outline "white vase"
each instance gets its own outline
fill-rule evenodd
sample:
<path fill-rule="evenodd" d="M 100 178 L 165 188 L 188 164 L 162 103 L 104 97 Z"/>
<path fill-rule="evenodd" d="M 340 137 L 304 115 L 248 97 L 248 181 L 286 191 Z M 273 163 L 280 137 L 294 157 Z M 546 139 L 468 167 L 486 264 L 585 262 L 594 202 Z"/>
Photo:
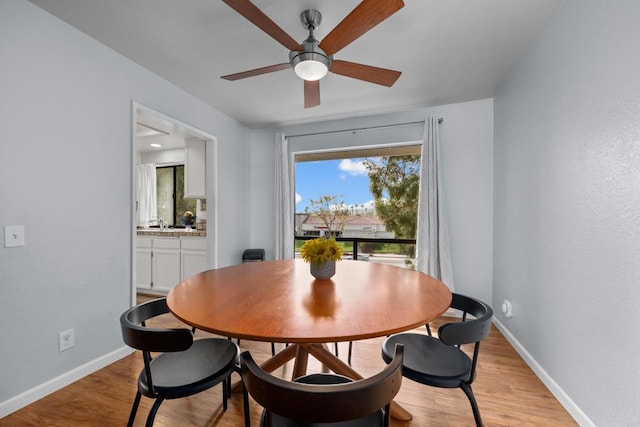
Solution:
<path fill-rule="evenodd" d="M 330 260 L 320 264 L 313 262 L 310 263 L 310 269 L 311 275 L 320 280 L 324 280 L 329 279 L 334 275 L 335 275 L 336 261 Z"/>

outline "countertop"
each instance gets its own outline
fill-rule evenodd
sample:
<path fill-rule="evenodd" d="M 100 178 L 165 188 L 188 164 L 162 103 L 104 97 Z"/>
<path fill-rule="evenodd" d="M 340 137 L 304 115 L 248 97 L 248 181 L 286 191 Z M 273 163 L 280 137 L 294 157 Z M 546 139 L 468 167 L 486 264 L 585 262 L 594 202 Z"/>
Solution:
<path fill-rule="evenodd" d="M 197 230 L 195 229 L 189 230 L 177 228 L 178 229 L 166 229 L 161 231 L 157 228 L 143 229 L 138 228 L 137 231 L 137 235 L 161 236 L 165 236 L 170 237 L 170 236 L 183 237 L 206 237 L 206 230 Z"/>

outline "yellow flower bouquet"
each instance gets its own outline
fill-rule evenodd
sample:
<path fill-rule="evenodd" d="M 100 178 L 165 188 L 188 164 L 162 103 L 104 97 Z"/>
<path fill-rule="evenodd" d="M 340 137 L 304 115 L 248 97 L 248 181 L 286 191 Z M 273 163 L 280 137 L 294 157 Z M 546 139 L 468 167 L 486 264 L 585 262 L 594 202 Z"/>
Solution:
<path fill-rule="evenodd" d="M 323 264 L 328 261 L 340 261 L 343 254 L 342 248 L 334 238 L 319 238 L 306 241 L 301 249 L 301 256 L 303 260 L 309 263 L 319 264 Z"/>

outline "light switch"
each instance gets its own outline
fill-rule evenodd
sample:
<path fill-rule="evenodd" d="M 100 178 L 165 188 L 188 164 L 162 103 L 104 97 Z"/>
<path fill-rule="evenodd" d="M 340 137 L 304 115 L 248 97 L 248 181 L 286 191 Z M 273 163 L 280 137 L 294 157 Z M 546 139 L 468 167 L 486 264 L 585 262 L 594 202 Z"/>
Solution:
<path fill-rule="evenodd" d="M 5 238 L 5 248 L 24 246 L 25 244 L 25 236 L 24 225 L 18 225 L 14 226 L 4 226 Z"/>

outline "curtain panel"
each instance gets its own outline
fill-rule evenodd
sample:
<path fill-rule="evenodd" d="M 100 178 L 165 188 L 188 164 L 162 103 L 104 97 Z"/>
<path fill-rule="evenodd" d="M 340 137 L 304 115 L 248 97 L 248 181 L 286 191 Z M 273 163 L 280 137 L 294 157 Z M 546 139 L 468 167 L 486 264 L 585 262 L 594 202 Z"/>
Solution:
<path fill-rule="evenodd" d="M 137 218 L 137 226 L 142 227 L 148 227 L 151 220 L 157 217 L 156 176 L 156 169 L 155 164 L 141 164 L 136 166 L 136 182 Z"/>
<path fill-rule="evenodd" d="M 292 188 L 290 166 L 288 148 L 288 141 L 283 133 L 276 134 L 275 151 L 275 183 L 274 187 L 275 215 L 276 229 L 274 255 L 274 259 L 290 259 L 294 257 L 294 238 L 292 200 Z"/>
<path fill-rule="evenodd" d="M 425 120 L 420 181 L 420 190 L 418 210 L 418 218 L 416 242 L 417 258 L 417 269 L 442 281 L 453 291 L 454 287 L 447 216 L 445 207 L 441 173 L 439 130 L 439 122 L 437 117 L 430 117 Z"/>

